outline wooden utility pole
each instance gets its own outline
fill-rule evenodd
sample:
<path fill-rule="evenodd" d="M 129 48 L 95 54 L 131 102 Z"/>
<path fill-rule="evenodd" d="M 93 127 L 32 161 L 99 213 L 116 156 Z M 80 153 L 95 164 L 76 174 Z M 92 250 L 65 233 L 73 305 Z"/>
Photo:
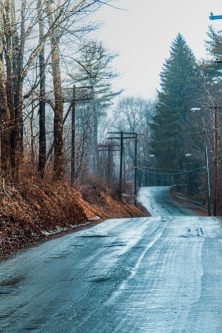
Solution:
<path fill-rule="evenodd" d="M 216 216 L 217 214 L 217 209 L 218 189 L 218 107 L 216 106 L 214 106 L 214 157 L 213 164 L 214 168 L 213 173 L 213 215 Z M 211 20 L 220 20 L 222 19 L 222 15 L 214 15 L 211 11 L 209 18 Z M 219 63 L 220 63 L 220 61 L 216 61 Z"/>
<path fill-rule="evenodd" d="M 217 209 L 218 191 L 218 109 L 216 105 L 214 108 L 213 116 L 214 118 L 214 150 L 213 169 L 213 215 L 216 216 L 217 216 Z"/>
<path fill-rule="evenodd" d="M 218 192 L 218 162 L 219 156 L 218 147 L 219 143 L 218 130 L 218 109 L 222 109 L 220 105 L 219 107 L 215 105 L 213 107 L 211 106 L 207 108 L 204 107 L 200 108 L 193 108 L 190 110 L 194 111 L 198 111 L 202 109 L 206 109 L 207 111 L 211 111 L 213 114 L 213 131 L 214 145 L 213 168 L 212 187 L 213 207 L 213 216 L 217 216 L 217 212 Z M 211 211 L 210 202 L 211 198 L 210 183 L 209 167 L 208 156 L 208 151 L 206 146 L 206 151 L 205 149 L 207 162 L 208 184 L 208 215 L 211 215 Z"/>
<path fill-rule="evenodd" d="M 71 111 L 71 183 L 73 186 L 75 179 L 75 172 L 76 174 L 75 165 L 76 153 L 75 146 L 76 128 L 76 89 L 75 84 L 73 87 L 73 95 Z"/>
<path fill-rule="evenodd" d="M 119 182 L 119 198 L 121 201 L 122 197 L 122 191 L 123 175 L 123 131 L 121 131 L 120 134 L 120 165 Z"/>
<path fill-rule="evenodd" d="M 121 131 L 119 132 L 108 132 L 108 134 L 111 134 L 115 136 L 111 137 L 108 137 L 108 139 L 111 139 L 120 140 L 120 161 L 119 180 L 119 197 L 120 201 L 122 198 L 122 194 L 123 174 L 123 160 L 124 144 L 124 140 L 127 139 L 133 139 L 135 140 L 135 144 L 134 148 L 135 150 L 134 163 L 134 168 L 135 172 L 134 177 L 134 201 L 136 205 L 137 185 L 137 152 L 138 134 L 134 132 L 125 132 Z"/>
<path fill-rule="evenodd" d="M 108 182 L 109 186 L 111 184 L 112 172 L 111 163 L 112 165 L 112 146 L 110 143 L 108 146 L 108 172 L 107 179 L 108 177 Z"/>
<path fill-rule="evenodd" d="M 208 211 L 208 216 L 211 216 L 211 195 L 210 182 L 210 178 L 209 163 L 208 148 L 206 144 L 205 150 L 206 162 L 207 178 L 207 195 Z"/>
<path fill-rule="evenodd" d="M 99 144 L 98 143 L 97 148 L 99 155 L 99 159 L 100 163 L 99 164 L 103 169 L 104 173 L 104 177 L 109 185 L 111 184 L 111 181 L 113 172 L 112 168 L 113 156 L 113 152 L 119 152 L 119 145 L 110 143 L 106 143 L 108 144 Z M 104 169 L 104 165 L 100 157 L 100 153 L 107 153 L 107 167 L 108 168 Z"/>
<path fill-rule="evenodd" d="M 135 133 L 135 153 L 134 166 L 135 170 L 134 177 L 134 203 L 136 206 L 137 202 L 136 198 L 137 196 L 137 170 L 138 172 L 137 167 L 137 157 L 138 139 L 138 135 L 139 134 Z"/>

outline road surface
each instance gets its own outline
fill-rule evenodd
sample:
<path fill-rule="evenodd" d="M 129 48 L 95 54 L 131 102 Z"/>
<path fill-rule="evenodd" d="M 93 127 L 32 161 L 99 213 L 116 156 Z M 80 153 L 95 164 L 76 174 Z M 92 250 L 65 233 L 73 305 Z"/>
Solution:
<path fill-rule="evenodd" d="M 108 220 L 94 227 L 61 237 L 24 251 L 0 263 L 0 332 L 15 332 L 114 333 L 138 333 L 142 332 L 163 333 L 222 333 L 222 220 L 218 218 L 210 218 L 191 216 L 189 211 L 181 211 L 179 207 L 171 201 L 166 188 L 142 189 L 139 198 L 147 205 L 151 205 L 155 211 L 155 217 L 145 218 Z M 164 210 L 164 196 L 166 200 L 166 210 Z"/>
<path fill-rule="evenodd" d="M 162 187 L 151 187 L 147 188 L 147 187 L 140 188 L 140 190 L 138 196 L 138 201 L 144 206 L 145 206 L 152 216 L 188 216 L 188 215 L 192 216 L 196 215 L 195 213 L 184 207 L 174 200 L 170 194 L 170 187 L 165 186 Z"/>

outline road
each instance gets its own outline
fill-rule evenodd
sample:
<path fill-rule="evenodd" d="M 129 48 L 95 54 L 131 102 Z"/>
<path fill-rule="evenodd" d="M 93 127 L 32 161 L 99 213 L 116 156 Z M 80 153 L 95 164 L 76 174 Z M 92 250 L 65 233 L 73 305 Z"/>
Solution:
<path fill-rule="evenodd" d="M 138 333 L 142 332 L 163 333 L 222 333 L 222 219 L 193 216 L 191 212 L 182 210 L 170 199 L 167 188 L 142 188 L 138 199 L 148 206 L 152 205 L 156 216 L 145 218 L 108 220 L 94 227 L 61 237 L 23 251 L 0 263 L 0 332 L 19 332 L 110 333 Z"/>
<path fill-rule="evenodd" d="M 145 187 L 140 189 L 138 196 L 138 201 L 144 206 L 145 206 L 152 216 L 188 216 L 188 215 L 192 216 L 196 215 L 195 213 L 184 207 L 174 200 L 170 194 L 170 187 L 165 186 L 162 187 L 153 187 L 147 188 Z"/>

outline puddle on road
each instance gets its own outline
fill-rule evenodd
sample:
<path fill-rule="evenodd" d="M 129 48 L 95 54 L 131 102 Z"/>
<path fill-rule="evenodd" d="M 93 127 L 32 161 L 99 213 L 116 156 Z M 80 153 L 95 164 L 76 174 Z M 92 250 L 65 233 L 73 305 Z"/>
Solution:
<path fill-rule="evenodd" d="M 90 279 L 90 280 L 88 281 L 97 283 L 104 282 L 111 280 L 112 279 L 108 276 L 100 275 L 102 276 L 96 276 Z"/>
<path fill-rule="evenodd" d="M 72 254 L 71 252 L 63 252 L 61 253 L 57 253 L 51 256 L 47 257 L 49 259 L 64 259 L 68 256 Z"/>
<path fill-rule="evenodd" d="M 11 277 L 0 281 L 0 297 L 2 297 L 12 294 L 10 293 L 15 293 L 15 291 L 18 287 L 21 282 L 25 279 L 24 276 L 20 275 L 21 276 Z"/>
<path fill-rule="evenodd" d="M 82 235 L 78 237 L 85 238 L 100 238 L 113 237 L 111 236 L 100 234 L 91 234 L 87 235 Z"/>
<path fill-rule="evenodd" d="M 124 242 L 120 243 L 122 242 L 117 243 L 119 242 L 114 243 L 116 242 L 109 244 L 108 244 L 103 247 L 109 247 L 107 248 L 111 247 L 109 248 L 116 247 L 123 247 L 128 245 Z"/>
<path fill-rule="evenodd" d="M 1 312 L 0 317 L 1 320 L 6 319 L 12 315 L 13 314 L 17 312 L 17 309 L 11 308 L 12 309 L 7 309 L 9 310 L 4 313 L 2 313 Z"/>
<path fill-rule="evenodd" d="M 25 277 L 21 275 L 22 276 L 18 276 L 10 278 L 0 281 L 0 287 L 13 287 L 17 285 L 22 281 L 26 278 Z"/>

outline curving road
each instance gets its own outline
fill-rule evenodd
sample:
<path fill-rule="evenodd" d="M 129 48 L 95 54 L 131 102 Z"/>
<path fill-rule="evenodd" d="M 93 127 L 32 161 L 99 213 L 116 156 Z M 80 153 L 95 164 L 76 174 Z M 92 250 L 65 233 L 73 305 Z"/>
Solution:
<path fill-rule="evenodd" d="M 170 187 L 164 186 L 160 187 L 148 187 L 150 188 L 144 187 L 140 188 L 140 191 L 139 191 L 137 200 L 144 206 L 145 206 L 152 216 L 192 216 L 196 215 L 195 213 L 190 210 L 184 207 L 183 207 L 171 197 L 170 192 Z"/>
<path fill-rule="evenodd" d="M 0 332 L 43 332 L 108 333 L 138 333 L 142 332 L 163 333 L 222 333 L 222 219 L 192 216 L 191 212 L 183 210 L 169 197 L 168 188 L 161 188 L 142 188 L 138 197 L 155 216 L 148 218 L 124 219 L 108 220 L 94 227 L 50 241 L 22 252 L 0 263 Z"/>

